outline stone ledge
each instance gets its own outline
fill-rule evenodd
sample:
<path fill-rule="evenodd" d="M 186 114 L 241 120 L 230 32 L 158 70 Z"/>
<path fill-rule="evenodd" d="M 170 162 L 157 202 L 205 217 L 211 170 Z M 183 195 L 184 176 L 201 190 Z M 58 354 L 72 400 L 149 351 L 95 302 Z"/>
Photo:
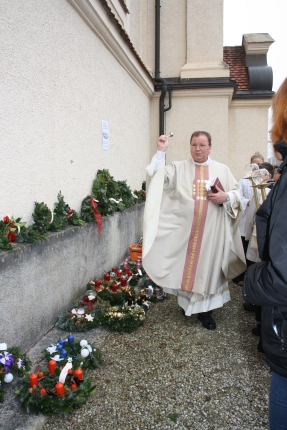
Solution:
<path fill-rule="evenodd" d="M 112 266 L 120 264 L 128 252 L 128 247 L 142 236 L 142 225 L 144 204 L 133 206 L 124 212 L 103 218 L 102 236 L 98 236 L 96 224 L 89 223 L 81 227 L 71 226 L 61 232 L 49 233 L 48 239 L 38 244 L 17 244 L 13 252 L 0 252 L 1 306 L 1 335 L 2 341 L 18 347 L 25 352 L 47 333 L 54 325 L 59 314 L 67 310 L 70 304 L 85 290 L 87 282 L 98 277 L 102 277 L 104 270 L 110 270 Z"/>

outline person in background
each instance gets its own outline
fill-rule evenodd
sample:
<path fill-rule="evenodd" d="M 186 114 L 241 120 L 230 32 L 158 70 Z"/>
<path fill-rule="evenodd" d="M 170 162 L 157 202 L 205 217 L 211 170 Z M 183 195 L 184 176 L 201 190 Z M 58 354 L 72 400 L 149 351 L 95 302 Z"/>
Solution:
<path fill-rule="evenodd" d="M 273 125 L 271 131 L 271 137 L 276 158 L 282 161 L 278 169 L 280 176 L 275 185 L 256 213 L 256 219 L 257 237 L 259 256 L 262 261 L 252 265 L 247 269 L 243 287 L 243 296 L 246 301 L 262 306 L 262 319 L 261 324 L 262 342 L 267 362 L 272 372 L 271 378 L 269 400 L 269 418 L 270 430 L 287 430 L 287 424 L 287 224 L 286 220 L 287 208 L 287 77 L 273 98 L 272 109 Z"/>
<path fill-rule="evenodd" d="M 251 186 L 252 185 L 250 180 L 246 178 L 241 178 L 239 181 L 240 192 L 242 205 L 243 209 L 243 213 L 241 219 L 239 223 L 239 227 L 240 233 L 245 255 L 246 256 L 247 249 L 248 245 L 248 241 L 245 236 L 246 234 L 246 221 L 248 213 L 250 201 L 253 196 L 253 190 Z M 258 151 L 252 155 L 250 160 L 250 164 L 255 164 L 259 165 L 259 164 L 264 162 L 264 158 Z M 241 286 L 243 285 L 243 280 L 245 275 L 245 271 L 237 277 L 233 279 L 233 282 Z M 244 309 L 248 311 L 254 311 L 254 307 L 250 304 L 244 304 Z M 247 267 L 251 263 L 246 260 Z"/>
<path fill-rule="evenodd" d="M 168 145 L 168 137 L 164 135 L 160 136 L 157 143 L 158 150 L 151 163 L 146 169 L 151 179 L 147 194 L 144 217 L 143 244 L 143 267 L 152 280 L 167 292 L 176 295 L 179 305 L 186 317 L 196 313 L 203 327 L 213 331 L 217 326 L 211 315 L 212 310 L 223 306 L 230 298 L 227 278 L 236 276 L 245 270 L 245 259 L 238 229 L 238 224 L 241 213 L 241 201 L 237 183 L 227 166 L 210 158 L 211 146 L 211 135 L 205 131 L 197 131 L 192 134 L 190 141 L 190 159 L 175 162 L 165 166 L 165 156 Z M 207 193 L 207 182 L 212 178 L 219 178 L 224 190 L 217 186 L 215 188 L 216 192 Z"/>

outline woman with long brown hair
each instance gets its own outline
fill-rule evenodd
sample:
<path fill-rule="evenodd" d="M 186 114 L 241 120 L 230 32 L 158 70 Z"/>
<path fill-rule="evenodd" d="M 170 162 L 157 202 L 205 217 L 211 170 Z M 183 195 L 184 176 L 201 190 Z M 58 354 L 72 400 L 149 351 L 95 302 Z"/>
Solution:
<path fill-rule="evenodd" d="M 248 268 L 244 279 L 243 294 L 246 301 L 262 306 L 262 342 L 268 364 L 272 372 L 270 388 L 269 405 L 269 416 L 270 430 L 287 429 L 287 224 L 286 220 L 287 208 L 287 77 L 273 99 L 272 107 L 273 111 L 273 123 L 271 135 L 275 153 L 277 159 L 282 161 L 277 170 L 281 175 L 265 201 L 260 207 L 256 214 L 257 236 L 259 255 L 262 262 L 254 264 Z"/>

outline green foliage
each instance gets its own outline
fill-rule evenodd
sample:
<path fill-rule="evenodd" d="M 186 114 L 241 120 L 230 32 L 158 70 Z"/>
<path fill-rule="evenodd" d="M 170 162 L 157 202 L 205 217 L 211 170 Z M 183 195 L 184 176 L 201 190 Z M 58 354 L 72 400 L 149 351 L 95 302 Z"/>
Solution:
<path fill-rule="evenodd" d="M 144 324 L 145 320 L 145 312 L 143 307 L 136 305 L 125 305 L 121 307 L 119 306 L 112 306 L 108 307 L 105 313 L 101 315 L 100 320 L 102 325 L 110 329 L 110 330 L 117 331 L 121 333 L 125 332 L 130 333 L 134 332 L 138 327 Z"/>
<path fill-rule="evenodd" d="M 21 354 L 19 349 L 16 347 L 11 347 L 6 352 L 10 353 L 14 357 L 13 362 L 13 366 L 9 367 L 9 371 L 7 373 L 12 373 L 13 376 L 17 375 L 17 376 L 21 377 L 25 375 L 30 369 L 31 367 L 31 363 L 26 354 Z M 0 402 L 1 404 L 4 400 L 5 388 L 4 377 L 6 373 L 5 370 L 4 364 L 0 362 Z M 5 351 L 0 352 L 2 355 Z"/>
<path fill-rule="evenodd" d="M 39 203 L 35 201 L 35 207 L 32 215 L 34 223 L 28 227 L 25 226 L 26 223 L 21 223 L 19 218 L 15 221 L 11 218 L 14 223 L 8 230 L 6 222 L 0 220 L 0 250 L 10 251 L 14 250 L 11 242 L 15 241 L 19 243 L 27 242 L 31 243 L 35 243 L 48 238 L 48 231 L 59 231 L 65 229 L 68 224 L 78 226 L 82 226 L 86 222 L 100 222 L 100 216 L 105 216 L 113 214 L 115 212 L 121 212 L 134 205 L 144 202 L 146 198 L 145 185 L 145 181 L 143 181 L 141 190 L 136 190 L 132 191 L 125 180 L 119 181 L 115 181 L 107 169 L 98 170 L 92 186 L 92 196 L 88 196 L 82 201 L 81 210 L 81 218 L 64 200 L 64 196 L 59 192 L 57 197 L 58 199 L 52 212 L 44 202 Z M 92 206 L 91 198 L 95 199 L 97 206 L 96 211 Z"/>
<path fill-rule="evenodd" d="M 47 238 L 47 233 L 49 229 L 51 221 L 52 221 L 52 212 L 44 202 L 39 203 L 35 201 L 35 206 L 34 211 L 32 215 L 34 222 L 32 226 L 33 230 L 38 231 L 41 237 L 42 238 Z"/>
<path fill-rule="evenodd" d="M 42 388 L 47 388 L 47 392 L 45 395 L 41 395 L 39 386 L 36 390 L 30 390 L 29 379 L 23 380 L 20 389 L 15 392 L 19 396 L 19 400 L 23 408 L 29 413 L 37 414 L 41 413 L 45 415 L 60 414 L 66 414 L 86 403 L 86 399 L 97 389 L 92 384 L 91 380 L 87 378 L 79 384 L 77 389 L 69 391 L 65 390 L 65 397 L 61 397 L 50 391 L 48 387 L 54 387 L 57 382 L 58 375 L 56 379 L 53 375 L 49 375 L 42 379 L 41 384 Z"/>
<path fill-rule="evenodd" d="M 99 317 L 106 307 L 106 303 L 99 299 L 95 302 L 90 310 L 88 309 L 87 305 L 83 305 L 83 299 L 79 299 L 67 312 L 60 315 L 55 325 L 60 328 L 69 332 L 75 331 L 80 332 L 86 331 L 96 327 L 100 325 Z M 90 321 L 84 317 L 85 318 L 77 318 L 77 316 L 71 312 L 73 309 L 77 309 L 81 307 L 85 309 L 85 315 L 91 315 L 94 320 Z"/>
<path fill-rule="evenodd" d="M 141 190 L 134 190 L 134 193 L 137 197 L 137 204 L 141 204 L 141 203 L 145 202 L 146 198 L 146 181 L 143 181 Z"/>
<path fill-rule="evenodd" d="M 94 197 L 98 202 L 98 210 L 102 216 L 106 216 L 118 211 L 122 212 L 126 209 L 136 204 L 136 199 L 133 195 L 132 191 L 125 181 L 115 181 L 113 176 L 110 175 L 109 170 L 105 169 L 101 170 L 98 170 L 95 180 L 93 181 L 92 192 Z"/>
<path fill-rule="evenodd" d="M 22 227 L 22 228 L 19 235 L 17 235 L 17 240 L 15 240 L 19 243 L 27 242 L 30 243 L 37 243 L 41 240 L 46 238 L 48 236 L 45 234 L 41 233 L 35 229 L 34 228 L 32 224 L 31 226 L 25 227 L 26 226 Z"/>
<path fill-rule="evenodd" d="M 86 222 L 82 219 L 80 217 L 76 211 L 74 210 L 69 209 L 69 211 L 73 211 L 69 213 L 68 214 L 68 224 L 74 225 L 77 226 L 83 226 L 85 223 Z"/>
<path fill-rule="evenodd" d="M 60 190 L 57 197 L 59 202 L 55 203 L 54 214 L 53 220 L 49 227 L 49 230 L 54 231 L 58 231 L 62 230 L 66 228 L 68 224 L 68 214 L 69 206 L 66 202 L 65 204 L 64 198 Z"/>
<path fill-rule="evenodd" d="M 13 217 L 5 216 L 1 222 L 0 220 L 0 249 L 11 251 L 13 250 L 11 243 L 17 241 L 21 229 L 25 226 L 26 222 L 21 222 L 21 218 L 14 219 Z"/>
<path fill-rule="evenodd" d="M 136 204 L 136 199 L 133 194 L 131 188 L 127 185 L 126 181 L 118 181 L 117 184 L 117 199 L 122 199 L 121 205 L 120 203 L 119 206 L 119 211 L 122 211 Z"/>
<path fill-rule="evenodd" d="M 126 292 L 122 291 L 119 291 L 115 293 L 112 293 L 110 289 L 107 289 L 100 291 L 97 293 L 101 300 L 107 301 L 112 305 L 122 305 L 127 301 L 130 296 L 130 294 Z"/>
<path fill-rule="evenodd" d="M 86 403 L 86 399 L 95 391 L 95 386 L 93 386 L 90 378 L 84 376 L 84 380 L 80 381 L 75 377 L 74 371 L 79 368 L 86 369 L 95 369 L 104 364 L 103 358 L 100 350 L 91 345 L 88 357 L 83 358 L 81 355 L 81 348 L 80 341 L 75 341 L 72 343 L 66 343 L 64 347 L 68 354 L 67 359 L 57 362 L 57 366 L 55 370 L 55 374 L 50 374 L 47 367 L 41 370 L 42 375 L 38 374 L 38 386 L 30 387 L 29 374 L 23 379 L 19 390 L 16 391 L 22 406 L 29 413 L 41 413 L 45 415 L 60 414 L 66 414 Z M 58 383 L 61 370 L 70 359 L 72 359 L 72 372 L 67 374 L 65 381 L 64 388 L 65 395 L 63 397 L 56 394 L 55 385 Z M 43 352 L 48 363 L 53 358 L 53 354 L 45 349 Z M 46 391 L 41 394 L 41 389 Z"/>
<path fill-rule="evenodd" d="M 116 211 L 117 207 L 115 202 L 108 200 L 112 198 L 116 199 L 116 194 L 117 186 L 116 182 L 107 169 L 98 170 L 96 177 L 93 182 L 92 191 L 94 197 L 98 202 L 98 210 L 102 216 L 106 216 L 111 214 Z"/>
<path fill-rule="evenodd" d="M 171 421 L 173 421 L 175 423 L 177 423 L 177 419 L 178 419 L 180 415 L 177 413 L 172 413 L 167 416 Z"/>
<path fill-rule="evenodd" d="M 82 202 L 81 209 L 81 218 L 86 222 L 96 222 L 95 218 L 93 214 L 93 209 L 90 202 L 91 196 L 87 196 Z"/>
<path fill-rule="evenodd" d="M 0 224 L 0 250 L 13 251 L 13 247 L 12 246 L 9 242 L 7 236 L 7 228 L 5 223 L 1 219 Z"/>
<path fill-rule="evenodd" d="M 49 230 L 54 231 L 58 231 L 62 230 L 66 228 L 68 224 L 76 225 L 80 226 L 84 225 L 84 221 L 80 218 L 76 211 L 71 209 L 68 204 L 64 201 L 64 197 L 61 193 L 60 190 L 57 197 L 59 201 L 55 203 L 53 222 L 50 225 Z"/>

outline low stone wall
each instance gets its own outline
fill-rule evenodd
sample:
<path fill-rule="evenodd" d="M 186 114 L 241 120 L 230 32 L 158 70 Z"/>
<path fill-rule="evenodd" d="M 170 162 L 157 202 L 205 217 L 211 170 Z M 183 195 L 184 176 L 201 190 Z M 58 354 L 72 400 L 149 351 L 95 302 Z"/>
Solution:
<path fill-rule="evenodd" d="M 103 218 L 103 225 L 101 237 L 97 232 L 97 224 L 89 223 L 81 227 L 70 226 L 65 230 L 54 233 L 49 233 L 49 239 L 37 244 L 17 244 L 13 252 L 6 252 L 0 251 L 0 287 L 1 291 L 0 302 L 0 343 L 5 342 L 10 346 L 17 346 L 24 352 L 41 339 L 46 332 L 54 325 L 59 314 L 67 310 L 70 304 L 83 293 L 88 282 L 97 278 L 102 278 L 104 271 L 108 271 L 115 265 L 119 265 L 127 255 L 129 245 L 138 241 L 142 234 L 142 227 L 144 204 L 140 204 L 128 209 L 122 213 L 116 213 L 112 216 Z"/>

